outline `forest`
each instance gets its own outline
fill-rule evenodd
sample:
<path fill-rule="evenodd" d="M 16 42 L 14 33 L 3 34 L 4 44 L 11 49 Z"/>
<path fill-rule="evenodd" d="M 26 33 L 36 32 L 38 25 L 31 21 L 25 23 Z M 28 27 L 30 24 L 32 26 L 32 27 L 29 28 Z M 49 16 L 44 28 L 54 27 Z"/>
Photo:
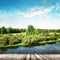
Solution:
<path fill-rule="evenodd" d="M 30 25 L 26 28 L 28 29 L 22 29 L 24 28 L 20 29 L 18 28 L 14 28 L 8 27 L 10 28 L 1 27 L 0 30 L 0 48 L 4 47 L 2 48 L 6 47 L 10 47 L 23 46 L 34 46 L 39 45 L 52 44 L 58 42 L 60 42 L 60 29 L 55 29 L 57 30 L 51 29 L 37 29 L 33 27 L 35 26 Z"/>

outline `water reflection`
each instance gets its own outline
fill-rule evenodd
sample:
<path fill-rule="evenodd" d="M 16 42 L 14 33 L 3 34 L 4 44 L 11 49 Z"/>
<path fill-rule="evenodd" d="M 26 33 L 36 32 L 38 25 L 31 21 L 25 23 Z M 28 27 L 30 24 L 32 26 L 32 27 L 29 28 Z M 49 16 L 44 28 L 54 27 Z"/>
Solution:
<path fill-rule="evenodd" d="M 60 43 L 58 42 L 54 43 L 56 44 L 47 44 L 43 46 L 39 46 L 29 47 L 25 47 L 21 46 L 16 48 L 10 48 L 0 49 L 0 54 L 1 54 L 5 53 L 3 54 L 8 53 L 21 53 L 19 54 L 23 53 L 27 53 L 25 54 L 30 53 L 48 53 L 46 54 L 51 53 L 55 53 L 53 54 L 58 53 L 60 53 Z"/>

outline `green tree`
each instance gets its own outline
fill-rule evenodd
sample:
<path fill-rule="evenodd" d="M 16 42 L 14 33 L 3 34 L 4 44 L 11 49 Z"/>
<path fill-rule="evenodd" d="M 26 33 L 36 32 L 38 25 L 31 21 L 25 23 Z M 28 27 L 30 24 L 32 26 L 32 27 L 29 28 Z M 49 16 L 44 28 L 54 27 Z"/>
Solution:
<path fill-rule="evenodd" d="M 34 27 L 31 25 L 29 25 L 27 30 L 27 34 L 33 34 L 34 32 Z"/>
<path fill-rule="evenodd" d="M 6 29 L 7 33 L 13 33 L 12 30 L 14 29 L 10 27 Z"/>
<path fill-rule="evenodd" d="M 6 32 L 6 28 L 5 27 L 1 27 L 1 34 L 7 33 Z"/>
<path fill-rule="evenodd" d="M 1 33 L 1 27 L 0 29 L 0 35 Z"/>

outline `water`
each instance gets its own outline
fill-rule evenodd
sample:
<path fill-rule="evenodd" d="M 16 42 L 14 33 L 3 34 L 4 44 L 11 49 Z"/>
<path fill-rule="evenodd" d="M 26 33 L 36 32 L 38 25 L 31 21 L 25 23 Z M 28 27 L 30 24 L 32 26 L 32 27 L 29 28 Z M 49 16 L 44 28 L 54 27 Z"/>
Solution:
<path fill-rule="evenodd" d="M 39 46 L 29 47 L 25 47 L 21 46 L 16 48 L 7 48 L 2 50 L 1 48 L 0 50 L 0 54 L 6 54 L 11 53 L 12 54 L 17 53 L 21 54 L 22 53 L 23 54 L 24 53 L 28 54 L 26 53 L 39 53 L 44 54 L 42 53 L 47 54 L 52 54 L 50 53 L 55 54 L 60 54 L 60 43 L 58 42 L 54 43 L 56 44 L 47 44 L 43 46 Z"/>

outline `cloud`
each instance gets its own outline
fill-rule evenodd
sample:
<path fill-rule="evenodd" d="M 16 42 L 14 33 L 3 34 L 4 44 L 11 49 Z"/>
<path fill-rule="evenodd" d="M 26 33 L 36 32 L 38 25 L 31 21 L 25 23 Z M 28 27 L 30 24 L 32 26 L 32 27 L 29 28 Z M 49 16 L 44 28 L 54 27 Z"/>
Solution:
<path fill-rule="evenodd" d="M 36 16 L 39 16 L 47 14 L 52 11 L 55 6 L 53 6 L 49 8 L 40 9 L 36 10 L 35 8 L 33 9 L 31 9 L 33 10 L 26 13 L 23 14 L 24 17 L 29 18 Z"/>
<path fill-rule="evenodd" d="M 15 19 L 20 18 L 31 18 L 37 16 L 42 16 L 43 14 L 43 16 L 47 14 L 53 10 L 55 6 L 52 6 L 48 8 L 40 7 L 35 7 L 28 9 L 28 11 L 27 12 L 23 12 L 18 10 L 13 12 L 9 12 L 9 13 L 4 11 L 0 11 L 0 19 L 4 19 L 15 18 Z"/>
<path fill-rule="evenodd" d="M 56 7 L 54 6 L 52 6 L 48 8 L 40 7 L 35 7 L 28 9 L 28 11 L 27 12 L 17 11 L 10 15 L 11 16 L 19 17 L 20 19 L 20 17 L 27 18 L 31 18 L 37 16 L 42 16 L 43 15 L 44 16 L 50 12 Z"/>
<path fill-rule="evenodd" d="M 29 9 L 27 9 L 27 12 L 23 12 L 19 10 L 16 10 L 15 12 L 15 10 L 11 12 L 7 12 L 9 13 L 5 12 L 1 13 L 4 14 L 6 16 L 13 17 L 13 16 L 17 17 L 30 18 L 35 16 L 39 16 L 47 14 L 53 10 L 55 6 L 50 6 L 52 7 L 43 8 L 45 7 L 33 7 Z M 0 13 L 0 15 L 1 15 L 1 14 Z"/>

